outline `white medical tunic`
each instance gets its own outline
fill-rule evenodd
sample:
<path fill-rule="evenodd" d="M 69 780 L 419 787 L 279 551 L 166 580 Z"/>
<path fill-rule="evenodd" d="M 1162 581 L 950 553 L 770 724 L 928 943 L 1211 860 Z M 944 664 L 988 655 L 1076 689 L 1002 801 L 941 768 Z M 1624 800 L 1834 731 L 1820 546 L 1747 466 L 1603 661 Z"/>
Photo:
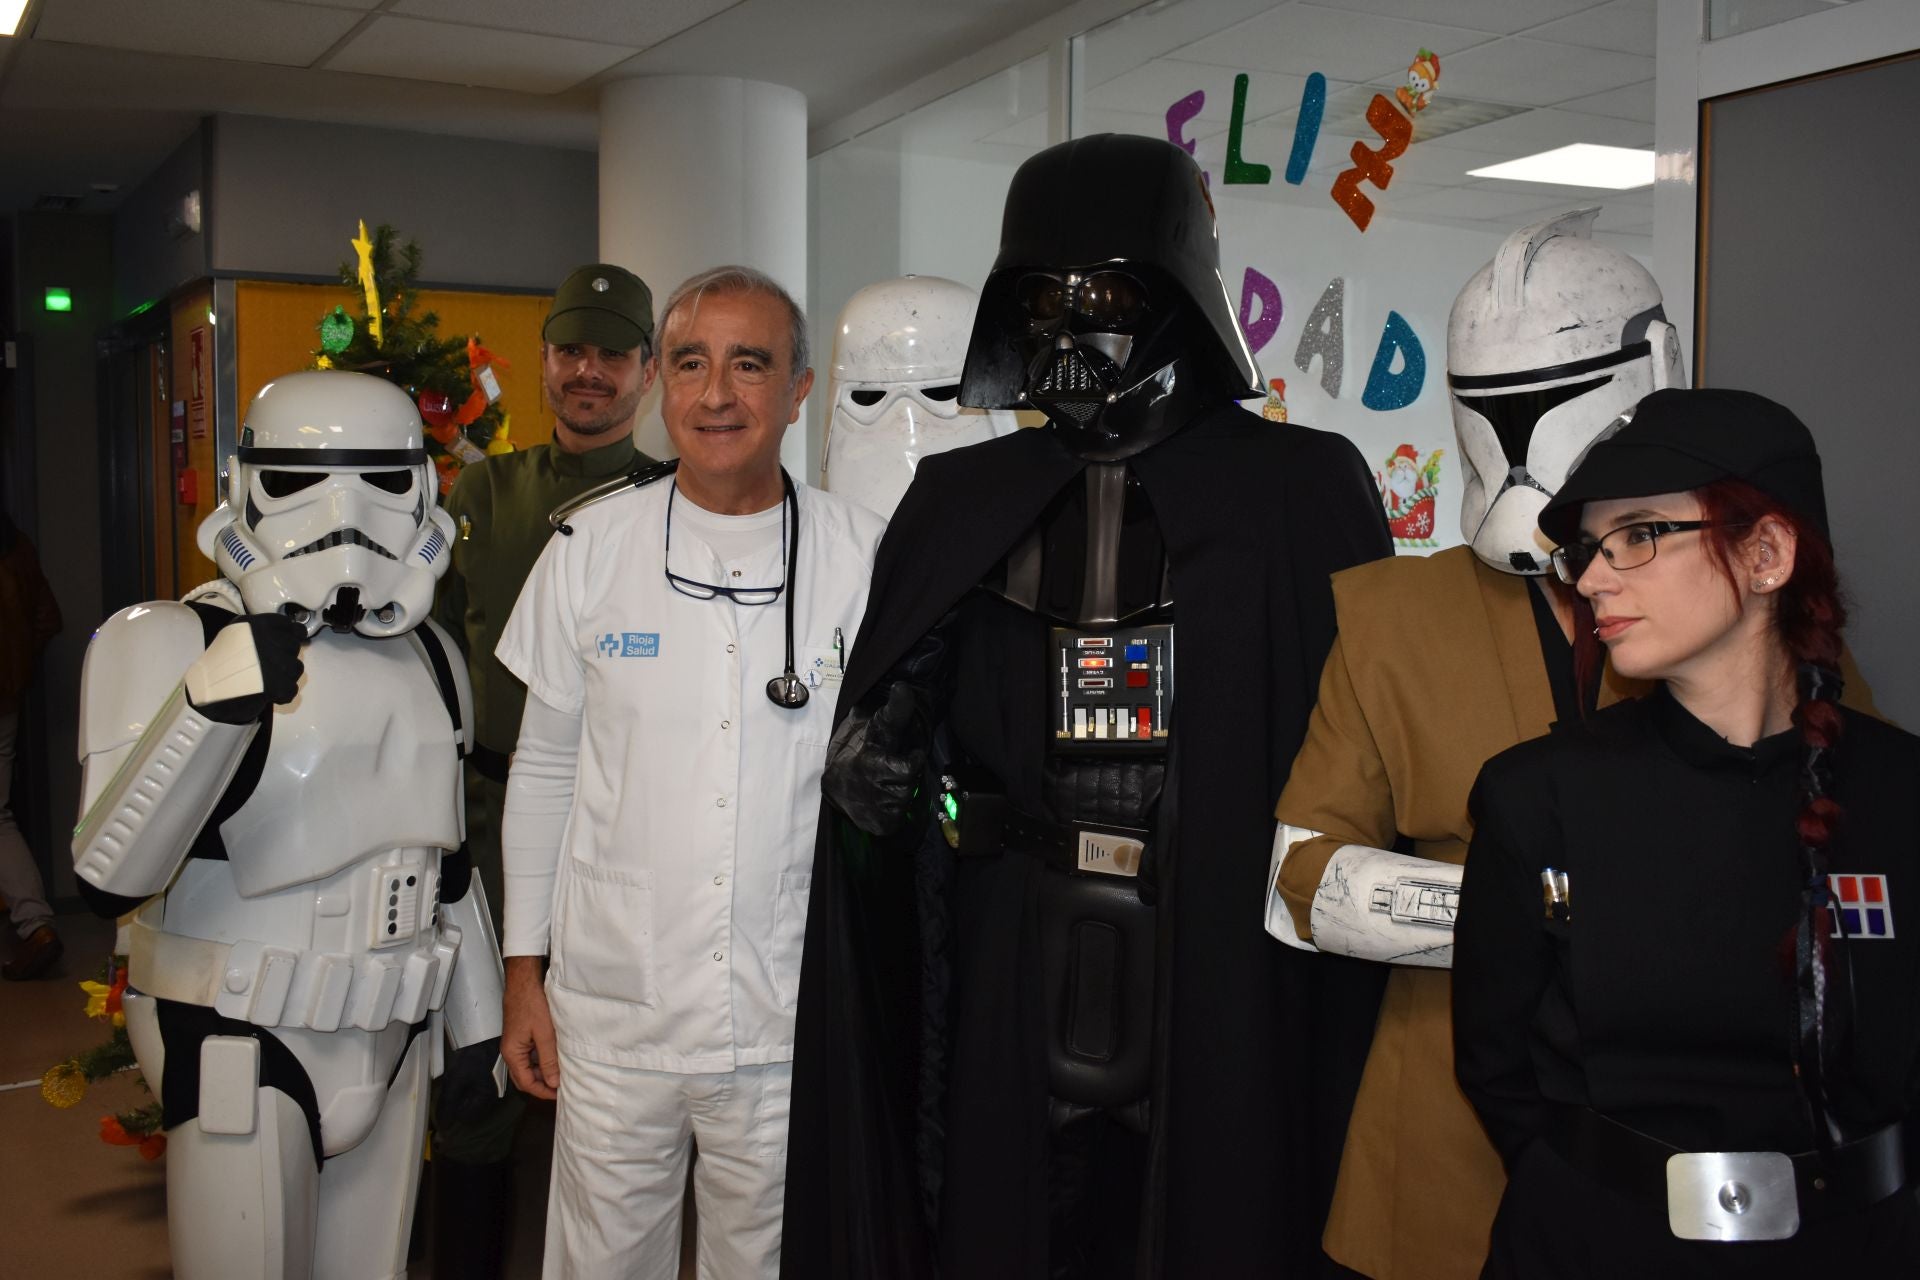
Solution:
<path fill-rule="evenodd" d="M 687 596 L 666 582 L 664 556 L 669 481 L 584 508 L 570 519 L 573 534 L 553 537 L 528 579 L 497 649 L 499 660 L 551 708 L 583 719 L 573 799 L 549 879 L 524 848 L 509 850 L 504 954 L 551 954 L 547 992 L 562 1055 L 659 1071 L 705 1073 L 789 1060 L 824 760 L 846 653 L 863 614 L 882 519 L 844 499 L 798 484 L 799 538 L 791 569 L 796 667 L 813 694 L 799 710 L 774 706 L 764 690 L 785 667 L 785 598 L 759 607 Z M 683 494 L 675 498 L 672 546 L 675 573 L 709 583 L 757 587 L 781 583 L 781 540 L 727 561 L 706 542 Z"/>

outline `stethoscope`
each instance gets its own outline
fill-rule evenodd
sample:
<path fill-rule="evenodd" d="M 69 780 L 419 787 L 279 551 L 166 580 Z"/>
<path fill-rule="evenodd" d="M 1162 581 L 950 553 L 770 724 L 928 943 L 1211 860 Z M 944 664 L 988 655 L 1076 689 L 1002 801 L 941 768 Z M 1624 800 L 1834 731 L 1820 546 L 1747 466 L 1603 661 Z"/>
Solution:
<path fill-rule="evenodd" d="M 785 664 L 783 673 L 767 681 L 766 696 L 775 706 L 793 710 L 803 708 L 810 700 L 810 690 L 796 672 L 794 636 L 795 582 L 793 576 L 799 537 L 798 503 L 795 487 L 785 468 L 780 468 L 788 523 L 782 541 L 782 589 L 784 599 Z M 570 536 L 573 530 L 566 519 L 580 510 L 619 493 L 644 486 L 674 474 L 679 460 L 669 460 L 641 466 L 627 475 L 591 488 L 553 511 L 548 517 L 550 525 L 560 534 Z M 732 594 L 724 588 L 711 588 L 717 594 Z"/>
<path fill-rule="evenodd" d="M 767 696 L 774 705 L 788 709 L 799 709 L 806 705 L 810 697 L 809 689 L 796 673 L 794 635 L 794 601 L 796 590 L 793 567 L 796 560 L 799 535 L 798 507 L 794 484 L 783 466 L 781 472 L 785 504 L 788 509 L 790 536 L 783 540 L 782 573 L 784 600 L 785 664 L 783 674 L 769 680 L 766 687 Z"/>

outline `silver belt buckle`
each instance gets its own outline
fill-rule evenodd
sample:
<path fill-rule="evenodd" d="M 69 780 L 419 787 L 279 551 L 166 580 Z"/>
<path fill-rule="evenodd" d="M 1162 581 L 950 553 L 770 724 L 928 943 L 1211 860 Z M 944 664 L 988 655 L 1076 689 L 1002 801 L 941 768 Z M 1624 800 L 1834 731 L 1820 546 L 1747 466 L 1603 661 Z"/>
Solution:
<path fill-rule="evenodd" d="M 1124 833 L 1096 830 L 1083 827 L 1075 830 L 1077 868 L 1081 871 L 1127 877 L 1137 877 L 1144 849 L 1143 833 Z"/>
<path fill-rule="evenodd" d="M 1675 1238 L 1715 1242 L 1775 1241 L 1794 1237 L 1801 1221 L 1793 1166 L 1790 1157 L 1780 1152 L 1707 1152 L 1674 1154 L 1667 1160 L 1667 1192 L 1670 1228 Z"/>

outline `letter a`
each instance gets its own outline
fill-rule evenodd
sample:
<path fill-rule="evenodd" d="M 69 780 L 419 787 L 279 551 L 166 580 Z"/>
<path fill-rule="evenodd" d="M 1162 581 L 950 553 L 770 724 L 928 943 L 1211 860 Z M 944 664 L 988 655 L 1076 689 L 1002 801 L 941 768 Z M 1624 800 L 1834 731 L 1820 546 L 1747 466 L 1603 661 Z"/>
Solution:
<path fill-rule="evenodd" d="M 1295 365 L 1303 373 L 1309 373 L 1313 357 L 1317 355 L 1322 359 L 1320 383 L 1328 397 L 1338 398 L 1341 386 L 1344 356 L 1344 279 L 1336 276 L 1328 285 L 1310 314 L 1294 356 Z"/>

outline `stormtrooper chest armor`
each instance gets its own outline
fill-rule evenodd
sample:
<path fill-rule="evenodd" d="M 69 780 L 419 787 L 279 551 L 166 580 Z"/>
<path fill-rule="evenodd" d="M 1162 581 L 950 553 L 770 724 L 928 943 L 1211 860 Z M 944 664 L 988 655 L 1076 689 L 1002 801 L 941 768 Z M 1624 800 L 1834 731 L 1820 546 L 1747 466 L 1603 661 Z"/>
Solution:
<path fill-rule="evenodd" d="M 237 890 L 245 898 L 320 879 L 386 850 L 431 847 L 454 849 L 460 844 L 458 750 L 453 724 L 429 666 L 408 637 L 380 640 L 322 630 L 302 651 L 305 672 L 296 699 L 273 710 L 264 767 L 247 801 L 219 827 Z"/>

